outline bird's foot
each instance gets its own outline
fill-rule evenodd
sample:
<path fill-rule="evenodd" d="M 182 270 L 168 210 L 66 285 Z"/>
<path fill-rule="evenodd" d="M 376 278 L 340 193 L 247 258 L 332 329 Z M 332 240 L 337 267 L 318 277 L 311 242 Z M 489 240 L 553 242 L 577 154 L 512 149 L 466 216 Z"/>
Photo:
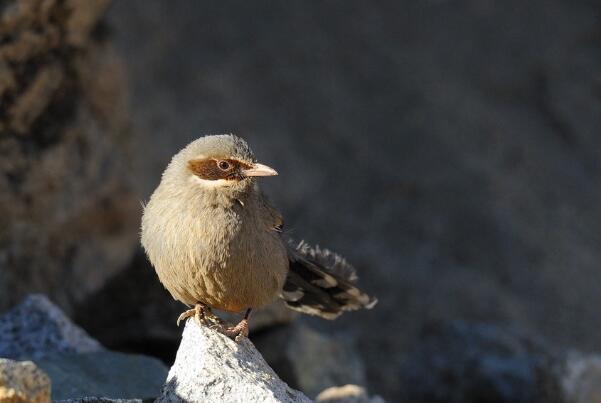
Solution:
<path fill-rule="evenodd" d="M 177 322 L 177 326 L 179 326 L 180 322 L 189 318 L 192 317 L 196 320 L 198 324 L 203 325 L 212 325 L 217 324 L 221 325 L 221 320 L 216 316 L 212 312 L 210 308 L 202 304 L 196 304 L 194 308 L 185 311 L 178 317 Z"/>
<path fill-rule="evenodd" d="M 180 314 L 177 320 L 177 326 L 179 327 L 181 321 L 186 320 L 186 319 L 195 315 L 195 309 L 189 309 Z"/>
<path fill-rule="evenodd" d="M 249 333 L 249 329 L 248 320 L 245 318 L 240 321 L 237 325 L 230 327 L 221 326 L 218 330 L 223 334 L 229 337 L 237 342 L 241 341 L 243 337 L 248 337 Z"/>
<path fill-rule="evenodd" d="M 232 327 L 226 327 L 222 324 L 216 329 L 223 334 L 233 339 L 237 342 L 241 341 L 243 337 L 248 337 L 249 333 L 249 321 L 252 310 L 252 308 L 247 309 L 243 319 L 236 325 Z"/>

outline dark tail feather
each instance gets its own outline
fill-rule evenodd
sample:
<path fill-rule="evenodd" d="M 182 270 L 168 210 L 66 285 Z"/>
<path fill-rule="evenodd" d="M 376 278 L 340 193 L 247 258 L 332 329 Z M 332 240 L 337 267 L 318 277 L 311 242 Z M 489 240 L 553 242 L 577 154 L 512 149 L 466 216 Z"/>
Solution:
<path fill-rule="evenodd" d="M 354 268 L 342 257 L 328 250 L 317 247 L 311 247 L 302 241 L 298 246 L 289 245 L 289 259 L 290 269 L 281 296 L 289 308 L 305 313 L 322 317 L 328 319 L 334 319 L 344 312 L 363 308 L 370 309 L 377 303 L 377 299 L 371 298 L 354 285 L 357 278 Z"/>

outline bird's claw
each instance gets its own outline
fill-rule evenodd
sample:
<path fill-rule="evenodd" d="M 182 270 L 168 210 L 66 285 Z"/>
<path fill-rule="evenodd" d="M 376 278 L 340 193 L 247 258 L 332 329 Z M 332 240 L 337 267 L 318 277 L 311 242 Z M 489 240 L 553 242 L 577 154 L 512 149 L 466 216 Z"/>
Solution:
<path fill-rule="evenodd" d="M 232 327 L 222 327 L 218 330 L 223 334 L 236 341 L 237 342 L 241 341 L 244 337 L 248 337 L 249 333 L 249 327 L 247 319 L 243 319 L 236 325 Z"/>
<path fill-rule="evenodd" d="M 244 337 L 248 337 L 249 335 L 249 331 L 247 327 L 245 331 L 241 331 L 238 335 L 234 337 L 234 341 L 236 342 L 240 342 Z"/>
<path fill-rule="evenodd" d="M 192 317 L 194 318 L 199 325 L 203 325 L 215 330 L 238 342 L 249 335 L 249 327 L 247 318 L 242 319 L 237 325 L 228 327 L 225 322 L 211 312 L 210 308 L 198 303 L 194 308 L 185 311 L 177 318 L 177 325 L 179 326 L 180 322 Z"/>
<path fill-rule="evenodd" d="M 180 322 L 194 316 L 194 318 L 200 326 L 201 325 L 221 324 L 221 320 L 211 312 L 210 308 L 207 307 L 201 304 L 196 304 L 194 308 L 185 311 L 178 317 L 177 322 L 177 326 L 179 326 Z"/>
<path fill-rule="evenodd" d="M 177 320 L 177 326 L 179 327 L 181 321 L 188 319 L 189 317 L 196 316 L 196 310 L 194 309 L 190 309 L 185 311 L 180 314 Z"/>

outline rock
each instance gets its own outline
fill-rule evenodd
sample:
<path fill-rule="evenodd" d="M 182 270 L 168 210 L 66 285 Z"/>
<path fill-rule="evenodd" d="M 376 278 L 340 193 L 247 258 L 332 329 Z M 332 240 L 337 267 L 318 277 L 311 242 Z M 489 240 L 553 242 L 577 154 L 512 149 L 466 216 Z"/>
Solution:
<path fill-rule="evenodd" d="M 601 403 L 601 355 L 587 355 L 576 352 L 571 352 L 568 355 L 564 364 L 564 371 L 561 377 L 561 385 L 567 403 Z"/>
<path fill-rule="evenodd" d="M 51 377 L 53 389 L 53 398 L 57 400 L 98 396 L 114 398 L 156 398 L 169 370 L 156 358 L 107 351 L 84 331 L 70 321 L 62 311 L 42 295 L 30 295 L 19 305 L 0 318 L 0 356 L 18 359 L 31 359 Z"/>
<path fill-rule="evenodd" d="M 50 354 L 63 353 L 81 353 L 98 351 L 102 349 L 101 345 L 93 339 L 82 329 L 72 323 L 60 309 L 53 304 L 44 295 L 30 295 L 20 304 L 0 318 L 0 356 L 15 359 L 23 358 L 36 359 Z"/>
<path fill-rule="evenodd" d="M 165 385 L 157 402 L 179 402 L 184 401 L 195 402 L 216 401 L 265 402 L 311 402 L 302 393 L 292 389 L 276 375 L 250 341 L 246 338 L 237 343 L 223 335 L 204 326 L 199 326 L 194 320 L 187 320 L 175 362 L 171 368 Z"/>
<path fill-rule="evenodd" d="M 108 351 L 101 351 L 92 353 L 78 354 L 59 354 L 38 359 L 37 364 L 51 377 L 53 390 L 52 394 L 53 400 L 61 400 L 97 396 L 115 399 L 153 399 L 157 397 L 169 371 L 162 362 L 155 358 L 139 355 L 127 354 Z"/>
<path fill-rule="evenodd" d="M 433 403 L 438 402 L 467 403 L 476 401 L 501 403 L 506 402 L 557 403 L 564 402 L 561 391 L 557 369 L 562 361 L 562 354 L 542 341 L 514 331 L 487 324 L 460 322 L 438 323 L 425 328 L 416 346 L 415 352 L 409 356 L 401 369 L 400 384 L 405 394 L 404 398 L 408 401 Z"/>
<path fill-rule="evenodd" d="M 31 361 L 19 362 L 7 359 L 0 358 L 0 402 L 7 403 L 49 403 L 51 395 L 51 386 L 49 377 Z"/>
<path fill-rule="evenodd" d="M 385 403 L 383 399 L 377 396 L 372 398 L 370 398 L 365 388 L 355 385 L 346 385 L 339 387 L 331 387 L 321 392 L 316 398 L 316 402 L 321 403 Z"/>
<path fill-rule="evenodd" d="M 366 385 L 366 379 L 363 363 L 355 348 L 354 343 L 344 336 L 332 337 L 319 332 L 302 323 L 298 323 L 261 333 L 255 336 L 251 335 L 258 348 L 264 355 L 266 360 L 273 366 L 283 379 L 309 396 L 314 397 L 324 389 L 338 385 L 351 384 Z"/>
<path fill-rule="evenodd" d="M 130 260 L 136 243 L 140 209 L 127 166 L 131 158 L 128 149 L 131 135 L 125 106 L 123 66 L 98 29 L 109 1 L 7 0 L 0 4 L 0 94 L 2 107 L 0 113 L 0 313 L 16 303 L 28 293 L 43 292 L 69 313 L 75 304 L 100 287 Z"/>

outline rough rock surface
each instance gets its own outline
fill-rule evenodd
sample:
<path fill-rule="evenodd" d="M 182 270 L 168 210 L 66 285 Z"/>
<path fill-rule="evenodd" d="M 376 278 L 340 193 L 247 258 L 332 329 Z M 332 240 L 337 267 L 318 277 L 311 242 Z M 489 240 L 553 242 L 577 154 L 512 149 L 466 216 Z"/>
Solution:
<path fill-rule="evenodd" d="M 47 355 L 59 353 L 82 353 L 98 351 L 102 349 L 101 345 L 93 339 L 82 329 L 72 323 L 66 315 L 43 295 L 30 295 L 20 304 L 12 309 L 0 318 L 0 357 L 17 359 L 26 357 L 30 359 L 36 359 Z"/>
<path fill-rule="evenodd" d="M 33 359 L 39 367 L 45 371 L 52 380 L 52 395 L 55 400 L 93 396 L 101 396 L 113 398 L 154 398 L 159 395 L 160 388 L 166 378 L 168 370 L 158 359 L 145 356 L 119 353 L 105 350 L 100 344 L 68 319 L 63 312 L 42 295 L 32 295 L 0 318 L 0 356 L 18 359 Z"/>
<path fill-rule="evenodd" d="M 2 358 L 0 358 L 0 402 L 7 403 L 49 403 L 51 396 L 51 386 L 49 377 L 31 361 L 20 362 Z"/>
<path fill-rule="evenodd" d="M 242 402 L 311 402 L 302 393 L 292 389 L 278 377 L 247 338 L 238 343 L 211 329 L 199 325 L 193 320 L 187 320 L 175 362 L 170 371 L 165 385 L 157 402 L 178 402 L 182 401 L 197 402 L 213 401 Z"/>
<path fill-rule="evenodd" d="M 68 312 L 74 303 L 98 288 L 130 259 L 136 239 L 139 204 L 133 195 L 127 167 L 130 132 L 127 125 L 122 67 L 118 58 L 106 44 L 100 28 L 100 20 L 109 4 L 109 0 L 7 0 L 0 3 L 0 167 L 0 312 L 13 305 L 27 293 L 44 292 Z"/>

